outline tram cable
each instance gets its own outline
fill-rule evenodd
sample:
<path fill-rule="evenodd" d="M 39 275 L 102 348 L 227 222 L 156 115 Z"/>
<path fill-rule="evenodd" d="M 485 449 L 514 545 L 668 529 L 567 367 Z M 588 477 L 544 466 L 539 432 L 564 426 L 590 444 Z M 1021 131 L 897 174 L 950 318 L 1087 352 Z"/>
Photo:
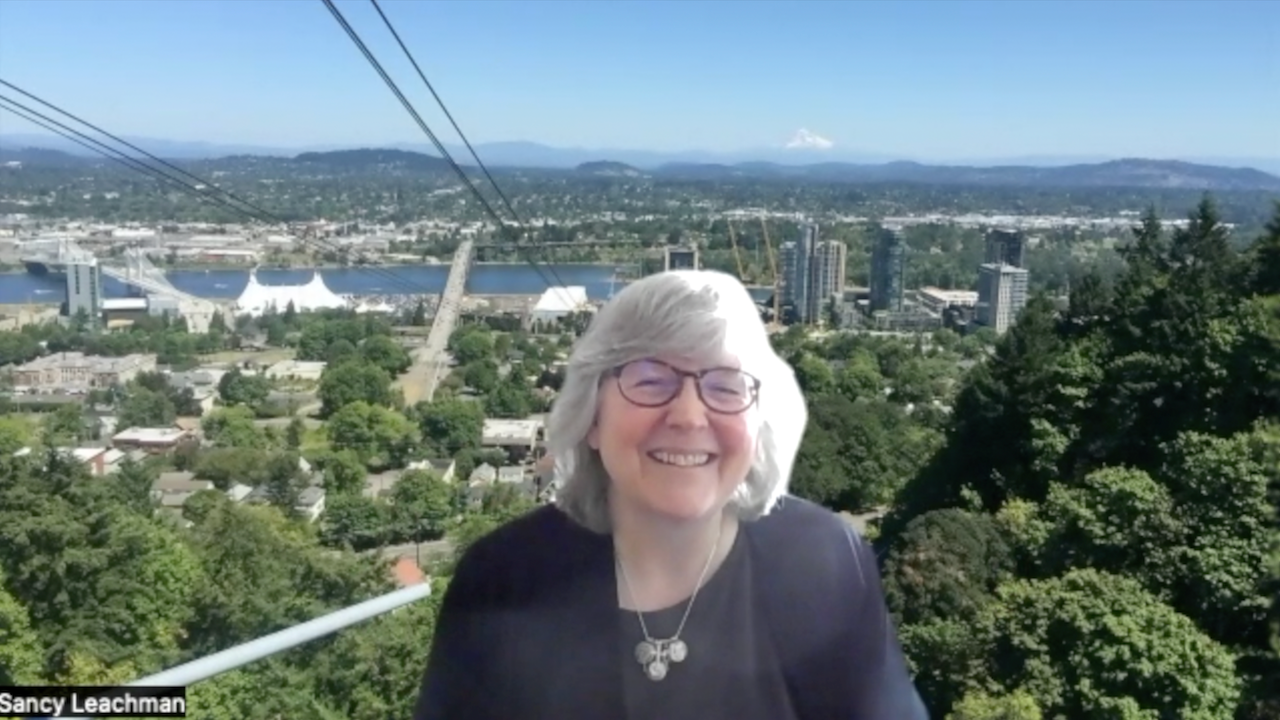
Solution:
<path fill-rule="evenodd" d="M 475 185 L 465 171 L 454 159 L 370 50 L 358 34 L 338 9 L 332 0 L 321 0 L 334 18 L 423 132 L 431 141 L 439 154 L 476 198 L 484 210 L 497 225 L 500 232 L 504 234 L 507 230 L 507 223 L 496 211 Z M 526 254 L 525 259 L 549 286 L 564 286 L 550 263 L 543 263 L 555 278 L 555 282 L 548 278 L 534 256 Z M 537 248 L 536 244 L 532 246 L 520 243 L 517 239 L 514 246 L 519 249 Z"/>
<path fill-rule="evenodd" d="M 87 148 L 99 154 L 121 163 L 132 169 L 170 181 L 201 199 L 260 222 L 289 225 L 288 221 L 204 179 L 154 155 L 90 122 L 1 78 L 0 83 L 109 138 L 189 178 L 197 184 L 212 188 L 250 209 L 234 205 L 209 190 L 203 190 L 158 168 L 147 164 L 58 121 L 13 99 L 0 95 L 0 99 L 36 115 L 63 128 L 66 132 L 60 131 L 39 123 L 43 127 L 85 147 L 85 144 L 66 134 L 71 133 L 116 155 L 109 155 L 95 148 Z M 386 278 L 415 295 L 422 294 L 435 295 L 424 287 L 375 265 L 361 265 L 380 277 Z M 318 239 L 308 240 L 300 237 L 301 242 L 324 251 L 342 253 L 342 248 L 327 244 Z M 20 115 L 12 109 L 0 105 L 0 107 Z M 31 117 L 22 116 L 29 121 L 38 122 Z"/>
<path fill-rule="evenodd" d="M 369 0 L 429 91 L 462 141 L 479 168 L 484 174 L 509 212 L 526 233 L 530 233 L 529 227 L 521 217 L 479 156 L 474 148 L 421 68 L 413 55 L 401 38 L 398 32 L 379 4 L 378 0 Z"/>
<path fill-rule="evenodd" d="M 205 189 L 154 166 L 135 158 L 12 98 L 0 94 L 0 107 L 121 165 L 154 178 L 171 182 L 199 199 L 212 203 L 253 220 L 275 224 L 289 225 L 288 221 L 206 180 L 164 160 L 61 108 L 1 78 L 0 83 L 110 138 L 187 177 Z M 433 295 L 437 294 L 378 265 L 363 264 L 359 266 L 406 289 L 411 295 Z M 324 251 L 342 253 L 342 248 L 314 239 L 299 238 L 300 242 Z M 213 188 L 245 207 L 233 204 L 207 188 Z"/>
<path fill-rule="evenodd" d="M 7 111 L 79 145 L 101 156 L 118 163 L 127 168 L 147 175 L 155 179 L 164 180 L 181 185 L 189 192 L 206 201 L 237 213 L 246 213 L 244 209 L 234 205 L 213 193 L 173 176 L 136 159 L 48 116 L 7 96 L 0 94 L 0 108 Z"/>

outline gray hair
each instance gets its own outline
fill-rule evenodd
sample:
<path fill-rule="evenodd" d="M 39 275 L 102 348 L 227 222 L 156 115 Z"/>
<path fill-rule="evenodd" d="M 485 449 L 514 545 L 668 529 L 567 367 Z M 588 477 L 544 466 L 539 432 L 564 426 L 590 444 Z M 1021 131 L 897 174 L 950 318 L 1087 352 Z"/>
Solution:
<path fill-rule="evenodd" d="M 608 498 L 610 481 L 598 452 L 586 440 L 595 421 L 599 387 L 604 377 L 616 367 L 633 360 L 665 354 L 699 358 L 730 349 L 739 355 L 743 369 L 761 380 L 756 416 L 760 418 L 756 453 L 747 476 L 731 497 L 728 507 L 744 520 L 755 520 L 767 514 L 788 489 L 791 470 L 808 419 L 805 400 L 791 367 L 774 352 L 757 308 L 745 287 L 735 278 L 721 272 L 682 270 L 653 274 L 628 285 L 598 312 L 570 356 L 563 387 L 550 414 L 547 430 L 547 448 L 555 463 L 556 505 L 582 526 L 602 534 L 611 531 Z"/>

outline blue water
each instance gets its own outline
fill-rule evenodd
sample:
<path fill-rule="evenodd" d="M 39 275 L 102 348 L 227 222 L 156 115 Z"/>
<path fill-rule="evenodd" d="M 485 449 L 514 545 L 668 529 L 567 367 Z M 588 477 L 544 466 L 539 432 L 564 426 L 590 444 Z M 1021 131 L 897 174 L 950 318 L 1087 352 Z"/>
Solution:
<path fill-rule="evenodd" d="M 620 290 L 623 284 L 610 282 L 615 270 L 610 266 L 582 264 L 539 266 L 540 274 L 527 264 L 477 264 L 471 268 L 467 285 L 468 294 L 487 294 L 537 295 L 553 284 L 584 285 L 591 299 L 607 299 L 612 291 Z M 450 266 L 442 265 L 414 265 L 368 268 L 329 268 L 320 271 L 325 282 L 333 292 L 344 295 L 399 295 L 417 293 L 441 293 L 446 281 Z M 170 271 L 166 276 L 177 289 L 199 297 L 218 299 L 238 297 L 248 283 L 248 270 Z M 39 276 L 22 273 L 0 274 L 0 304 L 35 303 L 61 303 L 65 294 L 65 282 L 62 276 Z M 312 277 L 313 269 L 263 270 L 257 272 L 259 283 L 270 285 L 299 284 L 307 282 Z M 103 292 L 106 297 L 125 297 L 129 294 L 123 284 L 113 279 L 103 277 Z"/>

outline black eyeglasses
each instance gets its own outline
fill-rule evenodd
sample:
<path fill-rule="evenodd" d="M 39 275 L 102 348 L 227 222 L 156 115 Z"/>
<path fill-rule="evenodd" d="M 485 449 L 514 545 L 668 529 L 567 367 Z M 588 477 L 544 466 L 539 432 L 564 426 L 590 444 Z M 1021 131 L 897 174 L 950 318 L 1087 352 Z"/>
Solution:
<path fill-rule="evenodd" d="M 629 362 L 614 369 L 612 373 L 617 379 L 619 389 L 624 398 L 638 406 L 651 408 L 663 406 L 673 401 L 682 391 L 685 377 L 693 378 L 700 399 L 708 409 L 721 414 L 736 414 L 745 411 L 755 403 L 761 383 L 759 379 L 741 370 L 725 367 L 708 369 L 697 372 L 684 371 L 658 360 L 646 359 Z"/>

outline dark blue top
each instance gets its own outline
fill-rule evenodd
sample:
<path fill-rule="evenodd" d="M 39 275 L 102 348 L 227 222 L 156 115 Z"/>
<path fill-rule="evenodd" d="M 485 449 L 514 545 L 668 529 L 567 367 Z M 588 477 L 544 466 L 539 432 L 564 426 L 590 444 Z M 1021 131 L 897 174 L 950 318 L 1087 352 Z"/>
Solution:
<path fill-rule="evenodd" d="M 699 720 L 722 717 L 737 720 L 798 720 L 790 698 L 779 654 L 769 630 L 768 618 L 755 595 L 754 563 L 744 536 L 739 534 L 722 564 L 701 588 L 691 608 L 687 600 L 658 611 L 645 613 L 645 621 L 651 637 L 665 640 L 675 635 L 687 608 L 689 616 L 680 637 L 688 648 L 688 657 L 681 663 L 670 663 L 667 676 L 658 683 L 649 679 L 635 657 L 635 647 L 645 639 L 636 612 L 619 609 L 618 660 L 622 674 L 625 717 L 668 720 Z"/>
<path fill-rule="evenodd" d="M 648 681 L 632 654 L 642 636 L 635 613 L 618 609 L 612 537 L 584 530 L 555 507 L 545 506 L 483 537 L 463 555 L 447 588 L 414 718 L 418 720 L 660 719 L 809 720 L 927 720 L 928 716 L 912 684 L 884 600 L 874 552 L 846 522 L 822 507 L 788 496 L 767 518 L 743 524 L 727 559 L 700 592 L 684 632 L 690 655 L 660 682 Z M 653 636 L 666 639 L 674 632 L 686 605 L 645 615 Z"/>

